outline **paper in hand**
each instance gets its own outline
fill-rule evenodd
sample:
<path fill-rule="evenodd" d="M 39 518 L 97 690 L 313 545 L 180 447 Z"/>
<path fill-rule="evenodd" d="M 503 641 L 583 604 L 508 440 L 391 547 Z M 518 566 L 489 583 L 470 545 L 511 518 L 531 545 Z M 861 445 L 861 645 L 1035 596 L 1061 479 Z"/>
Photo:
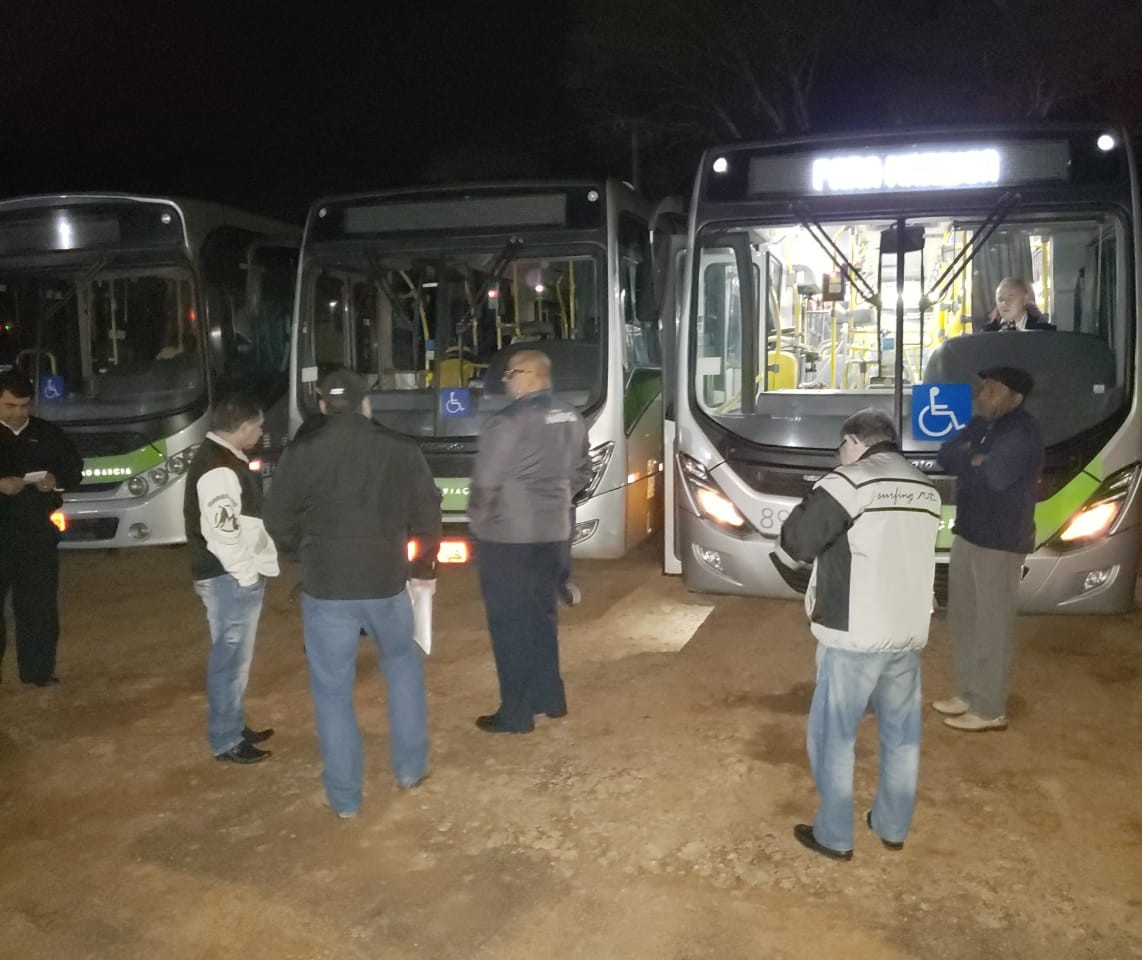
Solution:
<path fill-rule="evenodd" d="M 413 606 L 414 636 L 416 642 L 426 654 L 430 654 L 432 637 L 432 616 L 433 600 L 436 584 L 436 580 L 409 580 L 409 587 Z"/>
<path fill-rule="evenodd" d="M 47 474 L 47 470 L 31 471 L 23 476 L 23 481 L 25 485 L 35 484 L 44 479 Z"/>

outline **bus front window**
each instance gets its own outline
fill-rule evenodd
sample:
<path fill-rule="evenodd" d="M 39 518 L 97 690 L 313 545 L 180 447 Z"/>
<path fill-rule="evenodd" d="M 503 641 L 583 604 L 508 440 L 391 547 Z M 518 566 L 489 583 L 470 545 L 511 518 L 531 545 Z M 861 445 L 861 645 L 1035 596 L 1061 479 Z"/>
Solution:
<path fill-rule="evenodd" d="M 450 255 L 390 255 L 312 263 L 303 282 L 308 291 L 299 347 L 310 385 L 302 396 L 308 413 L 317 412 L 316 380 L 342 364 L 366 375 L 373 385 L 373 415 L 384 424 L 412 436 L 475 436 L 484 417 L 507 404 L 502 378 L 512 352 L 530 345 L 551 355 L 555 390 L 583 410 L 599 400 L 604 389 L 602 302 L 599 257 L 592 252 L 519 255 L 505 262 L 501 250 Z M 462 391 L 448 407 L 439 401 L 443 390 Z"/>
<path fill-rule="evenodd" d="M 1110 214 L 1067 217 L 1021 212 L 973 245 L 981 221 L 969 217 L 823 222 L 824 243 L 803 223 L 720 229 L 699 245 L 695 262 L 692 331 L 695 359 L 693 391 L 700 409 L 735 431 L 764 444 L 831 449 L 844 417 L 868 405 L 892 412 L 898 374 L 907 413 L 914 384 L 975 381 L 978 370 L 997 365 L 1021 366 L 1033 374 L 1037 384 L 1030 406 L 1041 419 L 1049 444 L 1071 438 L 1110 418 L 1126 404 L 1131 333 L 1120 314 L 1125 300 L 1122 223 Z M 996 322 L 996 289 L 1009 277 L 1027 285 L 1029 312 L 1042 319 L 1021 327 Z M 907 421 L 901 425 L 906 445 L 920 450 L 932 446 L 911 438 Z M 903 306 L 903 336 L 898 339 L 898 304 Z"/>
<path fill-rule="evenodd" d="M 0 367 L 17 367 L 38 385 L 38 415 L 65 422 L 150 416 L 176 410 L 205 395 L 204 362 L 190 277 L 183 270 L 92 270 L 70 274 L 27 273 L 0 277 Z"/>

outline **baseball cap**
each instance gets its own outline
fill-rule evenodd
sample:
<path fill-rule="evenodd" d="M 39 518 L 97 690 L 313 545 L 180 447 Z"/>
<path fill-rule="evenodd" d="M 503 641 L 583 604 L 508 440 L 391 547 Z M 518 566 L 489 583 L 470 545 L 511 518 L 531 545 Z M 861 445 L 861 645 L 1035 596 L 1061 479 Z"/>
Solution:
<path fill-rule="evenodd" d="M 344 367 L 332 371 L 324 376 L 319 382 L 318 391 L 326 406 L 326 413 L 334 414 L 358 409 L 362 401 L 368 394 L 368 387 L 365 379 Z"/>
<path fill-rule="evenodd" d="M 1016 367 L 1001 366 L 982 370 L 978 374 L 981 379 L 997 381 L 1025 398 L 1030 394 L 1034 385 L 1034 380 L 1028 372 Z"/>

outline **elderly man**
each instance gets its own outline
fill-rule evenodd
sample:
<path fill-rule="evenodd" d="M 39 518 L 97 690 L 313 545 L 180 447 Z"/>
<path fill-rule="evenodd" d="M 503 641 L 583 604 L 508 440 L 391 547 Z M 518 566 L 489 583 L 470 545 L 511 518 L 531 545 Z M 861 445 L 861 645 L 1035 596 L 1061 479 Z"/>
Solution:
<path fill-rule="evenodd" d="M 276 472 L 266 514 L 268 530 L 285 552 L 300 554 L 303 588 L 302 611 L 305 645 L 324 767 L 322 780 L 330 806 L 343 819 L 353 818 L 361 807 L 364 751 L 353 703 L 356 662 L 362 629 L 375 641 L 387 685 L 391 762 L 399 788 L 416 787 L 427 775 L 428 749 L 423 662 L 415 638 L 409 579 L 433 581 L 441 531 L 440 495 L 417 443 L 372 421 L 366 380 L 343 368 L 328 373 L 319 384 L 322 419 L 308 422 L 284 452 Z M 409 542 L 415 545 L 409 561 Z"/>
<path fill-rule="evenodd" d="M 949 623 L 953 641 L 956 696 L 932 703 L 950 728 L 974 732 L 1005 729 L 1008 683 L 1015 652 L 1014 628 L 1017 609 L 1017 594 L 1024 558 L 1035 546 L 1034 512 L 1044 457 L 1044 441 L 1038 422 L 1023 406 L 1034 385 L 1029 373 L 1014 367 L 998 367 L 980 372 L 983 383 L 976 400 L 977 413 L 961 433 L 944 444 L 937 457 L 942 467 L 958 479 L 955 533 L 949 569 Z"/>
<path fill-rule="evenodd" d="M 204 604 L 212 643 L 207 670 L 208 744 L 216 760 L 240 764 L 256 763 L 272 755 L 255 745 L 269 739 L 274 729 L 253 730 L 245 723 L 243 699 L 247 685 L 267 578 L 279 574 L 277 552 L 263 525 L 261 487 L 251 470 L 247 452 L 256 446 L 262 434 L 263 414 L 259 401 L 241 392 L 226 395 L 211 407 L 209 418 L 211 428 L 188 468 L 184 498 L 184 516 L 195 590 Z"/>
<path fill-rule="evenodd" d="M 870 703 L 877 716 L 880 746 L 880 774 L 875 801 L 864 820 L 888 849 L 900 850 L 910 829 L 917 789 L 921 719 L 920 653 L 928 638 L 941 500 L 933 484 L 900 454 L 896 426 L 888 414 L 870 408 L 853 415 L 843 424 L 838 468 L 821 478 L 783 524 L 773 560 L 779 568 L 813 563 L 813 572 L 805 600 L 813 635 L 818 640 L 816 684 L 808 721 L 807 748 L 820 802 L 813 824 L 796 824 L 793 835 L 803 846 L 834 860 L 850 860 L 853 846 L 853 781 L 856 729 Z"/>
<path fill-rule="evenodd" d="M 1032 331 L 1052 331 L 1056 329 L 1039 310 L 1033 301 L 1031 289 L 1025 281 L 1019 278 L 1007 277 L 1000 282 L 996 289 L 996 307 L 989 315 L 989 322 L 982 328 L 986 332 L 1009 331 L 1027 332 Z"/>
<path fill-rule="evenodd" d="M 568 710 L 559 667 L 557 631 L 557 595 L 566 574 L 565 551 L 570 533 L 571 497 L 586 486 L 591 474 L 586 427 L 575 408 L 553 396 L 550 359 L 538 350 L 524 350 L 513 354 L 503 377 L 511 404 L 491 417 L 483 428 L 472 481 L 469 508 L 471 530 L 477 541 L 479 574 L 500 688 L 500 706 L 494 713 L 478 717 L 476 726 L 487 732 L 527 733 L 534 729 L 534 716 L 563 717 Z"/>
<path fill-rule="evenodd" d="M 6 629 L 1 608 L 12 591 L 19 675 L 22 682 L 43 688 L 59 683 L 55 670 L 59 629 L 58 598 L 59 563 L 57 549 L 60 534 L 49 518 L 62 502 L 60 491 L 74 489 L 81 483 L 82 461 L 73 444 L 57 426 L 30 414 L 33 390 L 31 382 L 16 370 L 0 373 L 0 660 L 6 645 Z"/>

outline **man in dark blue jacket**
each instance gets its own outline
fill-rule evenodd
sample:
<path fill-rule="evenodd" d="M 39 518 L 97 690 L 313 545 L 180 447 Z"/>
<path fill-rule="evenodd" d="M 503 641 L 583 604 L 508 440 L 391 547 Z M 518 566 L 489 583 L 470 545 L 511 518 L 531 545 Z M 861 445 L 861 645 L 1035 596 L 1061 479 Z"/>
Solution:
<path fill-rule="evenodd" d="M 941 466 L 958 478 L 955 531 L 949 570 L 949 621 L 953 642 L 957 695 L 934 703 L 934 710 L 946 716 L 945 724 L 956 729 L 970 731 L 1005 730 L 1008 680 L 1015 653 L 1014 634 L 1018 590 L 1024 558 L 1035 546 L 1034 510 L 1044 457 L 1044 441 L 1038 421 L 1024 408 L 1024 400 L 1033 388 L 1033 379 L 1026 371 L 1011 367 L 998 367 L 980 372 L 983 383 L 977 399 L 977 412 L 964 431 L 943 445 L 938 456 Z"/>

